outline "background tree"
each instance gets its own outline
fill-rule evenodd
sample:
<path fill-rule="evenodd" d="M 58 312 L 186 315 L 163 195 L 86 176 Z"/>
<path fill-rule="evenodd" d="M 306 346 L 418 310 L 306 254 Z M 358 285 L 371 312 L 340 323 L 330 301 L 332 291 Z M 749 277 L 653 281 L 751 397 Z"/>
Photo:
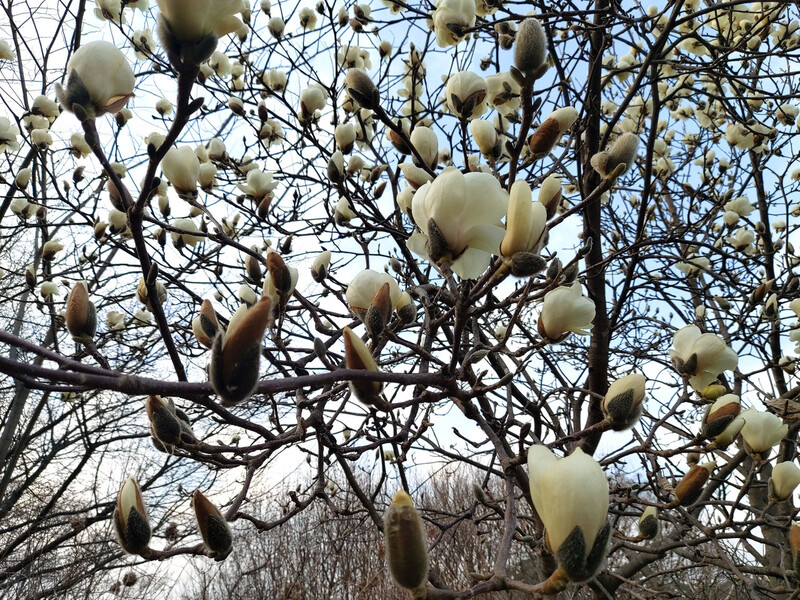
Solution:
<path fill-rule="evenodd" d="M 558 591 L 582 597 L 792 597 L 797 589 L 790 525 L 795 517 L 798 323 L 797 228 L 797 8 L 784 2 L 668 2 L 651 7 L 598 0 L 589 8 L 576 4 L 473 2 L 283 5 L 218 2 L 65 0 L 57 6 L 6 2 L 0 32 L 0 178 L 0 254 L 3 260 L 0 455 L 0 589 L 16 597 L 201 594 L 174 572 L 187 564 L 202 571 L 230 550 L 221 537 L 232 526 L 232 551 L 205 597 L 225 597 L 231 574 L 289 598 L 326 592 L 292 587 L 292 575 L 322 562 L 321 579 L 297 585 L 330 587 L 330 597 L 355 598 L 364 589 L 407 597 L 379 570 L 383 515 L 398 490 L 408 491 L 422 519 L 429 555 L 427 585 L 413 593 L 435 599 Z M 147 511 L 151 536 L 132 558 L 112 540 L 115 526 L 129 550 L 136 533 L 129 527 Z M 453 494 L 430 473 L 442 469 L 461 474 Z M 255 537 L 267 552 L 284 552 L 285 565 L 257 559 Z M 117 496 L 128 476 L 138 479 L 142 499 L 129 491 Z M 201 503 L 197 488 L 220 510 Z"/>

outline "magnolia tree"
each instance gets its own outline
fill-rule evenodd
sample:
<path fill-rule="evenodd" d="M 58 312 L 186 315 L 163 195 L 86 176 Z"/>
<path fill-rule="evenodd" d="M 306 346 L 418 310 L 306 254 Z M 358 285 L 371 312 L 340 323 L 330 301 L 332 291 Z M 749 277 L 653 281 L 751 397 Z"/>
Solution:
<path fill-rule="evenodd" d="M 103 597 L 147 584 L 147 595 L 192 587 L 174 574 L 190 563 L 205 575 L 213 561 L 253 561 L 249 539 L 260 533 L 301 547 L 313 540 L 279 533 L 282 525 L 323 513 L 331 523 L 355 518 L 379 539 L 382 594 L 434 599 L 565 594 L 582 597 L 798 597 L 800 528 L 794 524 L 800 389 L 795 371 L 800 333 L 797 264 L 799 95 L 794 81 L 800 62 L 799 9 L 785 2 L 667 3 L 505 3 L 498 0 L 295 4 L 245 0 L 63 1 L 56 7 L 7 2 L 0 30 L 0 201 L 2 421 L 0 425 L 0 588 L 7 597 Z M 473 496 L 426 493 L 432 473 L 460 465 L 472 481 Z M 303 597 L 304 582 L 333 567 L 339 549 L 292 573 L 285 597 Z M 350 576 L 370 584 L 366 562 L 329 581 L 330 597 L 351 597 Z M 491 542 L 447 548 L 464 523 Z"/>

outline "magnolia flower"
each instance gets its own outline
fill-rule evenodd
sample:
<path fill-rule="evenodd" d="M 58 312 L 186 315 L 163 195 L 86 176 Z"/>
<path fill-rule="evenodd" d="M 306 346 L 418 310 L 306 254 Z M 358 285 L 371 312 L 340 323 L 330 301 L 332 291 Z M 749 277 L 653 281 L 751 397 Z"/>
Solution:
<path fill-rule="evenodd" d="M 588 335 L 595 315 L 595 306 L 592 300 L 582 295 L 581 284 L 577 280 L 570 286 L 562 286 L 550 291 L 545 295 L 541 312 L 538 322 L 538 330 L 543 339 L 553 342 L 561 341 L 570 332 L 582 335 Z"/>
<path fill-rule="evenodd" d="M 203 300 L 199 314 L 192 320 L 192 330 L 198 342 L 207 348 L 211 348 L 214 338 L 221 329 L 211 302 L 207 299 Z"/>
<path fill-rule="evenodd" d="M 327 250 L 324 250 L 317 255 L 312 265 L 311 270 L 312 277 L 316 283 L 321 283 L 326 278 L 330 268 L 331 252 Z"/>
<path fill-rule="evenodd" d="M 682 506 L 690 506 L 698 500 L 705 484 L 716 467 L 716 460 L 701 464 L 694 464 L 677 485 L 674 491 L 675 496 L 678 502 Z"/>
<path fill-rule="evenodd" d="M 710 260 L 705 257 L 694 255 L 687 257 L 686 261 L 676 263 L 675 267 L 689 277 L 697 277 L 702 271 L 708 271 L 710 264 Z"/>
<path fill-rule="evenodd" d="M 83 282 L 78 282 L 73 287 L 68 297 L 66 305 L 66 313 L 65 317 L 67 328 L 73 339 L 73 340 L 89 344 L 95 335 L 97 325 L 96 310 L 94 305 L 89 299 L 87 283 Z"/>
<path fill-rule="evenodd" d="M 109 311 L 106 316 L 106 325 L 110 331 L 117 331 L 125 328 L 125 316 L 123 313 L 116 311 Z"/>
<path fill-rule="evenodd" d="M 719 337 L 712 333 L 702 333 L 699 328 L 693 325 L 687 325 L 676 332 L 673 338 L 674 349 L 669 352 L 676 369 L 681 374 L 690 376 L 689 382 L 695 390 L 700 391 L 710 384 L 716 377 L 726 370 L 735 370 L 738 364 L 738 355 Z"/>
<path fill-rule="evenodd" d="M 53 296 L 59 294 L 59 286 L 55 282 L 47 281 L 41 284 L 39 291 L 43 299 L 48 300 Z"/>
<path fill-rule="evenodd" d="M 146 507 L 144 504 L 139 486 L 135 479 L 128 477 L 120 490 L 113 516 L 114 527 L 119 543 L 126 552 L 133 554 L 141 554 L 147 547 L 151 537 L 151 530 Z"/>
<path fill-rule="evenodd" d="M 541 158 L 547 156 L 561 137 L 573 124 L 577 120 L 578 114 L 577 110 L 573 107 L 569 106 L 558 109 L 550 114 L 546 120 L 538 127 L 528 141 L 528 145 L 534 159 Z"/>
<path fill-rule="evenodd" d="M 311 8 L 305 7 L 300 10 L 298 14 L 301 27 L 305 30 L 313 30 L 316 26 L 317 21 L 317 17 L 314 11 Z"/>
<path fill-rule="evenodd" d="M 272 69 L 263 74 L 262 81 L 272 93 L 280 93 L 284 91 L 286 87 L 288 79 L 286 73 Z"/>
<path fill-rule="evenodd" d="M 794 490 L 800 483 L 800 470 L 793 461 L 785 461 L 778 464 L 773 468 L 771 477 L 768 482 L 769 496 L 772 501 L 782 501 L 788 499 Z"/>
<path fill-rule="evenodd" d="M 778 444 L 788 433 L 788 425 L 782 422 L 781 418 L 771 413 L 758 411 L 754 407 L 740 413 L 746 423 L 740 432 L 745 442 L 745 448 L 754 454 L 764 457 L 774 445 Z"/>
<path fill-rule="evenodd" d="M 704 418 L 702 433 L 706 438 L 711 439 L 715 438 L 723 432 L 739 414 L 741 409 L 739 396 L 732 394 L 724 394 L 716 399 L 716 401 L 708 408 Z"/>
<path fill-rule="evenodd" d="M 279 40 L 282 38 L 285 27 L 285 22 L 280 17 L 276 16 L 271 18 L 268 22 L 268 29 L 270 33 L 275 39 Z"/>
<path fill-rule="evenodd" d="M 494 107 L 501 115 L 506 116 L 514 114 L 520 107 L 520 97 L 521 87 L 519 84 L 509 72 L 506 72 L 488 76 L 485 79 L 487 87 L 487 100 L 490 106 Z"/>
<path fill-rule="evenodd" d="M 534 506 L 545 527 L 547 543 L 571 581 L 580 582 L 590 579 L 599 569 L 605 557 L 605 551 L 610 535 L 610 528 L 606 520 L 609 502 L 609 491 L 607 479 L 600 465 L 591 457 L 578 448 L 569 456 L 559 459 L 546 446 L 536 445 L 528 450 L 528 466 L 531 498 Z"/>
<path fill-rule="evenodd" d="M 306 120 L 314 116 L 315 112 L 322 109 L 326 106 L 328 95 L 325 89 L 320 84 L 313 84 L 302 91 L 300 97 L 301 117 Z"/>
<path fill-rule="evenodd" d="M 125 24 L 126 22 L 122 8 L 123 7 L 122 3 L 117 0 L 95 0 L 96 6 L 94 13 L 97 18 L 102 21 L 108 20 L 119 25 Z"/>
<path fill-rule="evenodd" d="M 356 129 L 352 122 L 338 124 L 334 131 L 334 137 L 338 148 L 345 154 L 349 154 L 352 150 L 356 137 Z"/>
<path fill-rule="evenodd" d="M 192 219 L 185 218 L 183 219 L 176 219 L 172 224 L 174 228 L 181 231 L 171 231 L 170 234 L 174 245 L 176 249 L 180 249 L 185 246 L 195 247 L 200 242 L 204 241 L 205 237 L 201 235 L 194 235 L 194 233 L 200 233 L 200 230 Z"/>
<path fill-rule="evenodd" d="M 72 134 L 70 139 L 71 151 L 76 158 L 84 158 L 89 155 L 92 151 L 83 134 L 77 132 Z"/>
<path fill-rule="evenodd" d="M 19 144 L 17 141 L 17 137 L 20 132 L 19 128 L 15 126 L 5 117 L 0 117 L 0 152 L 8 149 L 15 150 L 19 148 Z"/>
<path fill-rule="evenodd" d="M 615 430 L 622 430 L 633 426 L 638 420 L 641 414 L 642 404 L 645 394 L 645 377 L 639 373 L 632 373 L 616 380 L 612 383 L 602 401 L 602 411 Z"/>
<path fill-rule="evenodd" d="M 474 26 L 476 17 L 476 6 L 474 0 L 437 0 L 436 7 L 432 15 L 433 27 L 436 36 L 436 40 L 439 47 L 445 47 L 458 44 L 465 36 L 467 32 L 465 30 Z"/>
<path fill-rule="evenodd" d="M 379 372 L 378 366 L 371 353 L 363 340 L 354 333 L 349 327 L 344 327 L 343 334 L 345 346 L 345 357 L 347 368 L 355 370 L 365 370 L 375 372 Z M 387 409 L 388 405 L 381 397 L 383 385 L 380 381 L 358 380 L 351 380 L 349 384 L 350 390 L 362 403 L 382 409 Z"/>
<path fill-rule="evenodd" d="M 52 137 L 49 131 L 45 129 L 34 129 L 31 133 L 31 140 L 32 144 L 42 150 L 46 149 L 48 146 L 52 145 L 53 141 Z"/>
<path fill-rule="evenodd" d="M 248 172 L 246 178 L 246 185 L 238 184 L 238 188 L 254 200 L 258 204 L 268 197 L 271 201 L 273 191 L 277 186 L 277 182 L 273 181 L 273 177 L 271 173 L 265 172 L 255 169 Z"/>
<path fill-rule="evenodd" d="M 261 342 L 265 331 L 272 319 L 272 303 L 269 297 L 264 297 L 249 308 L 245 305 L 241 306 L 231 318 L 225 335 L 217 335 L 213 341 L 209 371 L 209 378 L 216 393 L 220 395 L 223 406 L 231 406 L 247 400 L 252 394 L 258 384 L 261 349 Z"/>
<path fill-rule="evenodd" d="M 243 23 L 234 15 L 242 11 L 242 0 L 157 0 L 161 12 L 158 24 L 159 37 L 170 59 L 176 66 L 185 63 L 197 65 L 206 60 L 216 49 L 218 38 L 237 31 L 243 27 Z"/>
<path fill-rule="evenodd" d="M 552 174 L 543 181 L 538 196 L 538 201 L 545 206 L 547 214 L 547 219 L 552 218 L 556 213 L 561 203 L 562 197 L 561 175 L 556 174 Z"/>
<path fill-rule="evenodd" d="M 225 518 L 220 511 L 197 489 L 192 496 L 191 505 L 194 511 L 199 530 L 207 551 L 208 556 L 218 561 L 224 560 L 231 552 L 233 539 L 231 531 Z"/>
<path fill-rule="evenodd" d="M 49 240 L 43 245 L 42 250 L 42 259 L 46 261 L 50 261 L 54 259 L 56 254 L 65 248 L 58 240 Z"/>
<path fill-rule="evenodd" d="M 602 176 L 615 178 L 623 174 L 628 171 L 635 161 L 639 142 L 639 138 L 633 133 L 628 132 L 622 135 L 615 141 L 610 150 L 596 154 L 592 157 L 591 162 L 592 167 Z"/>
<path fill-rule="evenodd" d="M 532 201 L 532 196 L 530 188 L 525 180 L 518 180 L 512 185 L 506 222 L 506 231 L 500 246 L 500 253 L 506 258 L 511 260 L 512 273 L 517 276 L 531 276 L 544 267 L 544 261 L 538 256 L 538 252 L 544 243 L 546 235 L 546 209 L 541 203 Z"/>
<path fill-rule="evenodd" d="M 154 55 L 156 46 L 150 29 L 149 29 L 135 31 L 131 39 L 131 45 L 133 46 L 136 58 L 140 60 L 146 59 L 150 55 Z"/>
<path fill-rule="evenodd" d="M 9 43 L 4 40 L 0 39 L 0 60 L 9 60 L 7 61 L 15 60 L 16 56 Z"/>
<path fill-rule="evenodd" d="M 425 529 L 409 495 L 401 489 L 395 495 L 384 516 L 384 531 L 386 539 L 387 560 L 392 577 L 398 585 L 411 590 L 424 589 L 428 572 L 428 556 Z"/>
<path fill-rule="evenodd" d="M 284 307 L 293 293 L 299 277 L 299 273 L 296 268 L 288 266 L 278 252 L 273 251 L 269 251 L 267 255 L 267 267 L 269 272 L 265 278 L 264 284 L 262 290 L 264 295 L 272 298 L 273 306 L 280 307 Z"/>
<path fill-rule="evenodd" d="M 638 522 L 639 535 L 644 539 L 654 539 L 658 534 L 659 530 L 658 511 L 655 506 L 648 506 L 643 512 Z"/>
<path fill-rule="evenodd" d="M 479 149 L 484 156 L 490 159 L 497 158 L 501 150 L 500 146 L 497 144 L 498 140 L 497 133 L 492 122 L 476 119 L 471 121 L 470 126 L 470 131 Z"/>
<path fill-rule="evenodd" d="M 46 117 L 49 121 L 51 123 L 60 115 L 57 103 L 46 96 L 42 95 L 38 95 L 34 100 L 31 106 L 31 111 L 32 113 Z"/>
<path fill-rule="evenodd" d="M 487 85 L 484 79 L 470 71 L 462 71 L 452 75 L 448 78 L 445 93 L 446 105 L 450 112 L 462 119 L 474 119 L 479 117 L 485 112 L 486 108 Z"/>
<path fill-rule="evenodd" d="M 167 152 L 162 161 L 161 168 L 164 175 L 171 183 L 180 196 L 193 197 L 197 196 L 197 182 L 199 175 L 200 163 L 198 158 L 194 151 L 188 146 L 173 147 Z"/>
<path fill-rule="evenodd" d="M 66 70 L 68 74 L 66 90 L 57 83 L 56 91 L 62 106 L 76 114 L 80 120 L 102 115 L 107 112 L 118 113 L 133 95 L 135 77 L 123 53 L 112 44 L 104 41 L 94 41 L 81 46 L 72 56 L 67 64 Z"/>
<path fill-rule="evenodd" d="M 492 254 L 498 254 L 504 234 L 500 221 L 506 212 L 508 204 L 508 194 L 502 189 L 494 176 L 484 173 L 469 173 L 465 176 L 455 167 L 447 167 L 434 180 L 418 189 L 412 200 L 412 215 L 420 231 L 414 233 L 408 241 L 408 246 L 413 252 L 434 262 L 448 265 L 463 279 L 476 279 L 489 265 Z"/>
<path fill-rule="evenodd" d="M 435 167 L 438 161 L 438 139 L 434 131 L 428 127 L 419 125 L 411 132 L 410 141 L 412 145 L 417 151 L 426 165 L 431 168 Z M 417 162 L 416 157 L 413 157 L 414 162 Z"/>
<path fill-rule="evenodd" d="M 360 320 L 366 324 L 368 329 L 373 336 L 380 334 L 388 323 L 391 313 L 398 305 L 401 299 L 401 292 L 395 279 L 387 273 L 380 273 L 369 269 L 365 269 L 356 275 L 348 286 L 346 293 L 346 299 L 351 310 Z"/>

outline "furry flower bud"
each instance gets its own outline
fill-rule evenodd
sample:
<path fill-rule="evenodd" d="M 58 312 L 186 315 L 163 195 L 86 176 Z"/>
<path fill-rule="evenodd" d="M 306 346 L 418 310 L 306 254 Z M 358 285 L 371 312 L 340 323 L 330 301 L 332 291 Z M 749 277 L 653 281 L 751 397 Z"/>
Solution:
<path fill-rule="evenodd" d="M 593 156 L 591 160 L 592 167 L 601 175 L 605 177 L 614 179 L 628 171 L 635 161 L 639 142 L 639 138 L 634 134 L 629 132 L 622 135 L 616 140 L 609 151 L 599 153 Z"/>
<path fill-rule="evenodd" d="M 639 373 L 632 373 L 615 381 L 609 388 L 602 402 L 602 410 L 608 420 L 612 425 L 613 429 L 619 431 L 633 426 L 638 420 L 641 414 L 642 403 L 645 395 L 645 377 Z"/>
<path fill-rule="evenodd" d="M 410 590 L 416 590 L 425 586 L 428 572 L 428 556 L 425 532 L 420 518 L 409 495 L 401 489 L 395 495 L 384 516 L 384 530 L 387 548 L 387 560 L 392 577 L 398 585 Z"/>
<path fill-rule="evenodd" d="M 716 461 L 712 461 L 706 463 L 693 465 L 690 469 L 684 476 L 675 488 L 674 493 L 680 505 L 685 506 L 690 506 L 696 502 L 700 496 L 706 483 L 716 466 Z"/>
<path fill-rule="evenodd" d="M 138 483 L 135 479 L 129 477 L 125 481 L 119 493 L 117 503 L 113 517 L 114 528 L 119 542 L 123 549 L 130 554 L 140 554 L 146 550 L 151 537 L 151 529 L 147 512 Z"/>
<path fill-rule="evenodd" d="M 541 24 L 536 18 L 528 17 L 520 25 L 516 35 L 514 62 L 518 70 L 528 76 L 536 74 L 546 63 L 547 40 Z"/>
<path fill-rule="evenodd" d="M 194 511 L 198 527 L 207 550 L 208 556 L 218 561 L 224 560 L 231 553 L 233 538 L 229 525 L 221 513 L 200 491 L 196 490 L 192 496 L 191 505 Z"/>
<path fill-rule="evenodd" d="M 90 344 L 96 332 L 97 321 L 95 305 L 89 300 L 87 283 L 83 282 L 78 282 L 73 287 L 67 299 L 66 318 L 67 329 L 75 341 Z"/>

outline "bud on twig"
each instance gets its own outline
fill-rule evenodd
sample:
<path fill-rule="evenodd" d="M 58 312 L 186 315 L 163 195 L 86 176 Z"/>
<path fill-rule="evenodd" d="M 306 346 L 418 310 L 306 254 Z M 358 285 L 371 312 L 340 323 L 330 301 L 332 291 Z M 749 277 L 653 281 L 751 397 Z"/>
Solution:
<path fill-rule="evenodd" d="M 398 585 L 410 590 L 417 590 L 425 586 L 428 572 L 428 554 L 425 533 L 419 516 L 413 505 L 411 498 L 405 491 L 400 490 L 395 495 L 384 516 L 384 530 L 387 546 L 387 559 L 392 577 Z"/>

